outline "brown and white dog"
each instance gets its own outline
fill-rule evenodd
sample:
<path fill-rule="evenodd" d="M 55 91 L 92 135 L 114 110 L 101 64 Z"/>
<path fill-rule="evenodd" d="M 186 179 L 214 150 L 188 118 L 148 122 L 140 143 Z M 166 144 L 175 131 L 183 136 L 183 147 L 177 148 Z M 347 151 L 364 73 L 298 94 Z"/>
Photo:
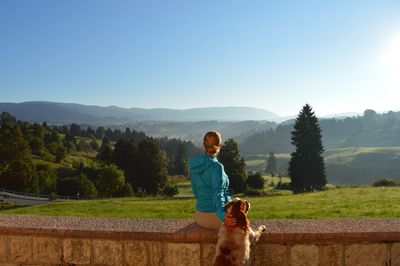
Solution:
<path fill-rule="evenodd" d="M 236 266 L 251 265 L 250 256 L 250 245 L 256 243 L 262 234 L 267 228 L 263 225 L 258 227 L 256 231 L 253 231 L 250 227 L 247 215 L 250 209 L 250 202 L 236 198 L 224 206 L 226 215 L 236 218 L 237 223 L 232 225 L 221 224 L 218 234 L 218 241 L 216 247 L 216 253 L 213 262 L 213 266 Z"/>

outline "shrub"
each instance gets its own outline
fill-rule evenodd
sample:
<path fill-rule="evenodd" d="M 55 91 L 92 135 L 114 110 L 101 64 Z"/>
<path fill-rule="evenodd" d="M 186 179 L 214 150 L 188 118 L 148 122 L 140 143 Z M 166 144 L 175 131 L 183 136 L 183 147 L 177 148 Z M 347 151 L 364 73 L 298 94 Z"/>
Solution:
<path fill-rule="evenodd" d="M 248 176 L 247 181 L 247 185 L 252 189 L 263 189 L 264 187 L 265 181 L 263 177 L 260 173 L 256 173 Z"/>
<path fill-rule="evenodd" d="M 80 174 L 77 176 L 63 178 L 59 180 L 58 181 L 56 188 L 56 193 L 60 195 L 67 196 L 77 196 L 79 192 L 80 197 L 88 198 L 92 198 L 97 197 L 97 190 L 93 182 L 88 179 L 86 175 L 82 174 Z"/>
<path fill-rule="evenodd" d="M 247 189 L 244 191 L 244 195 L 249 196 L 265 196 L 265 194 L 263 190 L 259 189 Z"/>
<path fill-rule="evenodd" d="M 289 183 L 278 182 L 278 183 L 275 188 L 277 190 L 291 190 L 291 184 Z"/>
<path fill-rule="evenodd" d="M 380 178 L 375 181 L 373 181 L 375 182 L 371 185 L 375 187 L 382 186 L 398 186 L 400 185 L 399 181 L 393 179 L 385 178 Z"/>
<path fill-rule="evenodd" d="M 0 210 L 10 209 L 11 208 L 15 207 L 15 204 L 10 202 L 0 202 Z"/>
<path fill-rule="evenodd" d="M 167 197 L 172 197 L 178 194 L 179 192 L 177 185 L 168 184 L 164 187 L 163 191 L 163 195 Z"/>
<path fill-rule="evenodd" d="M 125 183 L 120 189 L 119 191 L 114 194 L 114 196 L 119 197 L 131 197 L 134 193 L 132 187 L 130 183 Z"/>

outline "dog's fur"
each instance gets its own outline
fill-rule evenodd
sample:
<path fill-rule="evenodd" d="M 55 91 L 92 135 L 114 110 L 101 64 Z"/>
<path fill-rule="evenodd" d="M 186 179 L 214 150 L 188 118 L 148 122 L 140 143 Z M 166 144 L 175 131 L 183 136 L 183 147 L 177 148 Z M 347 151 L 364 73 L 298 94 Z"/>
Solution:
<path fill-rule="evenodd" d="M 263 225 L 258 227 L 256 231 L 254 231 L 250 228 L 249 221 L 247 218 L 247 214 L 250 209 L 250 202 L 236 198 L 234 200 L 225 205 L 225 211 L 226 215 L 235 217 L 238 225 L 231 226 L 223 224 L 221 226 L 218 233 L 218 241 L 216 247 L 216 253 L 213 262 L 213 266 L 236 266 L 251 265 L 250 256 L 250 246 L 258 241 L 261 235 L 267 228 Z"/>

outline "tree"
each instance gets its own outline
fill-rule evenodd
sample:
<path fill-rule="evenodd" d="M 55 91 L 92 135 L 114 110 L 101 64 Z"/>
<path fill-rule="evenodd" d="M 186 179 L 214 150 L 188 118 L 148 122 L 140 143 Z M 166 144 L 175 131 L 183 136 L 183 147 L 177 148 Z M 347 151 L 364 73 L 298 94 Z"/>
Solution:
<path fill-rule="evenodd" d="M 104 137 L 102 141 L 102 144 L 96 158 L 101 161 L 105 163 L 112 163 L 113 161 L 113 149 L 109 140 L 107 137 Z"/>
<path fill-rule="evenodd" d="M 264 187 L 265 181 L 261 173 L 257 172 L 257 173 L 249 175 L 247 179 L 247 185 L 252 189 L 263 189 Z"/>
<path fill-rule="evenodd" d="M 239 193 L 244 191 L 246 187 L 246 178 L 247 180 L 246 166 L 243 158 L 240 157 L 238 145 L 233 139 L 228 139 L 224 144 L 221 149 L 219 156 L 218 155 L 219 160 L 224 166 L 225 171 L 229 178 L 229 185 L 230 189 L 232 189 L 234 193 Z"/>
<path fill-rule="evenodd" d="M 2 187 L 19 191 L 34 192 L 38 192 L 38 180 L 33 162 L 31 151 L 27 141 L 25 140 L 21 131 L 15 122 L 15 118 L 1 114 L 0 141 L 0 187 Z"/>
<path fill-rule="evenodd" d="M 266 172 L 270 174 L 273 178 L 277 170 L 277 163 L 276 158 L 273 152 L 271 151 L 270 150 L 269 156 L 267 162 Z"/>
<path fill-rule="evenodd" d="M 82 130 L 80 126 L 74 123 L 72 123 L 70 127 L 70 135 L 74 137 L 77 136 L 82 136 Z"/>
<path fill-rule="evenodd" d="M 105 131 L 104 127 L 98 127 L 96 131 L 96 138 L 99 139 L 103 139 L 105 136 Z"/>
<path fill-rule="evenodd" d="M 64 146 L 63 145 L 59 145 L 59 146 L 56 150 L 55 156 L 56 158 L 56 162 L 59 163 L 66 157 L 66 150 Z"/>
<path fill-rule="evenodd" d="M 137 152 L 136 161 L 135 178 L 132 185 L 136 189 L 140 188 L 148 194 L 155 195 L 162 192 L 167 182 L 167 163 L 162 151 L 159 146 L 154 140 L 150 139 L 145 139 L 138 144 L 138 148 Z"/>
<path fill-rule="evenodd" d="M 125 183 L 125 179 L 123 171 L 119 169 L 116 165 L 111 164 L 102 166 L 98 170 L 98 176 L 95 182 L 96 187 L 98 192 L 98 195 L 102 197 L 108 197 L 115 196 L 121 190 Z"/>
<path fill-rule="evenodd" d="M 116 144 L 112 156 L 112 160 L 115 165 L 119 168 L 123 170 L 125 174 L 126 181 L 132 184 L 134 183 L 135 175 L 134 170 L 136 165 L 137 145 L 133 141 L 126 139 L 120 139 Z"/>
<path fill-rule="evenodd" d="M 42 194 L 46 194 L 48 195 L 54 192 L 56 183 L 57 175 L 56 170 L 52 168 L 49 164 L 37 164 L 36 167 L 36 174 L 38 178 L 39 188 L 39 192 Z"/>
<path fill-rule="evenodd" d="M 180 175 L 188 176 L 188 166 L 186 149 L 182 143 L 179 143 L 178 145 L 178 149 L 174 159 L 175 170 L 175 174 Z"/>
<path fill-rule="evenodd" d="M 86 175 L 81 173 L 77 176 L 63 178 L 59 180 L 57 184 L 56 189 L 57 194 L 65 196 L 76 196 L 78 195 L 82 197 L 88 197 L 90 198 L 97 197 L 97 190 L 93 182 L 89 180 L 87 176 Z"/>
<path fill-rule="evenodd" d="M 291 158 L 288 169 L 291 180 L 291 187 L 296 192 L 300 192 L 318 190 L 322 190 L 327 183 L 327 178 L 325 172 L 324 160 L 322 156 L 324 149 L 322 143 L 321 129 L 320 129 L 317 118 L 309 105 L 307 103 L 298 115 L 294 125 L 294 131 L 292 131 L 291 143 L 296 147 L 295 151 L 291 153 Z"/>

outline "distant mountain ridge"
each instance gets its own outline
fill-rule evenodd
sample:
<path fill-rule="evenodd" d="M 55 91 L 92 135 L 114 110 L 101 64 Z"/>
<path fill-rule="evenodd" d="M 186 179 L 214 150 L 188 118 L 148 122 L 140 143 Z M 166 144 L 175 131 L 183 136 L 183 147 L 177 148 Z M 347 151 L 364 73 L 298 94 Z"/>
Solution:
<path fill-rule="evenodd" d="M 179 122 L 190 121 L 207 121 L 211 120 L 226 121 L 261 120 L 276 121 L 282 119 L 277 115 L 264 109 L 249 107 L 211 107 L 184 109 L 185 110 L 162 108 L 154 108 L 150 109 L 140 108 L 124 108 L 113 106 L 106 107 L 91 105 L 87 105 L 72 103 L 63 103 L 39 101 L 31 101 L 33 102 L 11 103 L 0 103 L 0 112 L 8 112 L 21 120 L 32 122 L 41 122 L 45 121 L 50 124 L 67 124 L 71 123 L 101 125 L 113 125 L 124 124 L 142 121 L 175 121 Z"/>

